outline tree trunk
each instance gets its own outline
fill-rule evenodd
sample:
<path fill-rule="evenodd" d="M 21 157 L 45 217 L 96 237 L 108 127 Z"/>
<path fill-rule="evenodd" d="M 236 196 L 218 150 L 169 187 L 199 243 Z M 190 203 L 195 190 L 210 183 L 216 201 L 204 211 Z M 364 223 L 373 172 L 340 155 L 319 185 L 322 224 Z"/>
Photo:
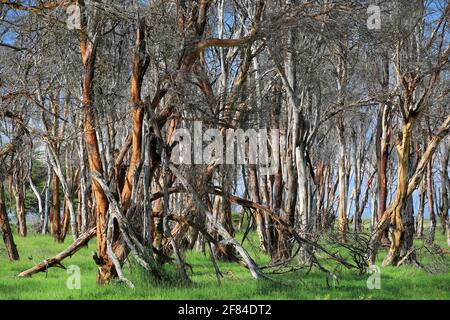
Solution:
<path fill-rule="evenodd" d="M 344 130 L 342 122 L 344 120 L 340 119 L 338 126 L 339 155 L 338 165 L 339 183 L 339 239 L 342 243 L 346 241 L 347 225 L 348 225 L 346 207 L 347 209 L 347 189 L 345 167 L 346 158 L 345 155 L 345 145 Z"/>
<path fill-rule="evenodd" d="M 3 238 L 8 256 L 11 261 L 19 260 L 19 254 L 16 247 L 11 229 L 5 203 L 3 182 L 0 182 L 0 226 Z"/>
<path fill-rule="evenodd" d="M 426 176 L 427 184 L 427 195 L 428 201 L 429 217 L 430 223 L 429 230 L 429 234 L 427 240 L 428 243 L 431 244 L 434 242 L 436 225 L 436 217 L 434 207 L 434 199 L 432 169 L 432 160 L 428 163 L 427 168 Z"/>
<path fill-rule="evenodd" d="M 26 216 L 25 210 L 24 193 L 23 185 L 21 181 L 19 181 L 20 177 L 17 177 L 17 179 L 16 183 L 14 187 L 14 193 L 16 208 L 16 214 L 18 225 L 17 223 L 18 232 L 19 236 L 24 237 L 28 236 L 27 235 L 27 231 Z"/>
<path fill-rule="evenodd" d="M 426 179 L 423 179 L 421 183 L 420 182 L 419 195 L 419 206 L 417 215 L 416 232 L 416 237 L 420 239 L 423 237 L 424 223 L 424 213 L 425 203 Z"/>
<path fill-rule="evenodd" d="M 61 242 L 64 242 L 69 228 L 69 223 L 71 222 L 71 218 L 70 213 L 68 207 L 68 201 L 67 197 L 64 197 L 62 213 L 61 220 Z M 76 241 L 76 238 L 73 240 Z"/>
<path fill-rule="evenodd" d="M 402 131 L 402 141 L 397 143 L 398 169 L 396 198 L 395 199 L 392 210 L 392 214 L 390 217 L 390 227 L 391 225 L 390 235 L 391 245 L 388 253 L 383 262 L 383 265 L 395 265 L 401 260 L 400 251 L 402 242 L 408 227 L 410 227 L 408 219 L 405 222 L 405 216 L 410 216 L 405 214 L 405 208 L 408 198 L 407 192 L 408 188 L 408 177 L 410 161 L 411 142 L 412 134 L 412 120 L 408 120 L 403 126 Z"/>
<path fill-rule="evenodd" d="M 354 171 L 354 234 L 361 232 L 362 228 L 362 220 L 360 214 L 360 199 L 362 179 L 361 178 L 361 163 L 360 158 L 358 152 L 358 143 L 357 134 L 354 130 L 352 133 L 353 146 L 352 155 L 352 164 Z"/>
<path fill-rule="evenodd" d="M 87 232 L 89 222 L 88 215 L 88 200 L 89 194 L 88 196 L 87 177 L 87 173 L 85 159 L 85 150 L 83 138 L 79 138 L 79 146 L 78 153 L 79 151 L 80 171 L 79 175 L 80 183 L 80 190 L 79 192 L 80 196 L 79 200 L 80 204 L 79 205 L 80 211 L 79 213 L 81 222 L 80 225 L 80 232 L 83 233 Z"/>
<path fill-rule="evenodd" d="M 84 117 L 83 122 L 83 130 L 86 144 L 89 166 L 91 172 L 97 172 L 103 176 L 103 169 L 97 136 L 96 129 L 94 111 L 92 100 L 93 83 L 95 71 L 95 63 L 97 46 L 97 42 L 92 43 L 88 42 L 87 35 L 82 32 L 80 44 L 83 64 L 83 93 L 82 108 Z M 106 196 L 98 181 L 92 180 L 92 189 L 96 203 L 96 207 L 97 257 L 96 262 L 99 266 L 97 277 L 97 283 L 102 284 L 109 282 L 112 278 L 117 276 L 113 262 L 109 258 L 107 252 L 107 236 L 106 238 L 107 223 L 106 219 L 109 204 Z M 83 11 L 85 10 L 83 2 L 81 5 Z M 82 23 L 86 24 L 85 16 Z"/>
<path fill-rule="evenodd" d="M 255 211 L 257 231 L 259 238 L 259 246 L 263 251 L 267 251 L 267 242 L 265 230 L 264 214 L 259 210 Z M 252 200 L 257 203 L 261 203 L 259 191 L 259 186 L 257 173 L 256 169 L 256 165 L 249 165 L 248 168 L 250 181 Z"/>
<path fill-rule="evenodd" d="M 55 242 L 60 243 L 62 242 L 61 233 L 61 222 L 60 224 L 61 219 L 60 212 L 59 189 L 59 185 L 60 185 L 58 176 L 55 174 L 53 174 L 52 179 L 52 197 L 51 218 L 50 216 L 51 224 L 51 232 L 53 236 Z"/>
<path fill-rule="evenodd" d="M 133 123 L 132 146 L 132 150 L 130 163 L 121 196 L 123 210 L 126 212 L 130 204 L 130 202 L 132 191 L 133 178 L 135 174 L 135 168 L 141 157 L 143 121 L 144 115 L 143 103 L 141 99 L 141 91 L 142 83 L 148 64 L 148 58 L 146 55 L 145 30 L 145 20 L 140 20 L 138 29 L 136 33 L 135 51 L 133 60 L 131 86 L 131 100 L 133 104 Z"/>

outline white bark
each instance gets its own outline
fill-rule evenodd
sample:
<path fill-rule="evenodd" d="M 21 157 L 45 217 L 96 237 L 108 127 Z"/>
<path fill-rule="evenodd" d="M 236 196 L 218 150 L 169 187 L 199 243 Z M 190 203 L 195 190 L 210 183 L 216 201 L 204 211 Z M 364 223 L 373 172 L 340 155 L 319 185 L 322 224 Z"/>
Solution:
<path fill-rule="evenodd" d="M 70 216 L 70 221 L 72 236 L 75 242 L 77 240 L 78 236 L 77 224 L 75 211 L 74 209 L 72 195 L 69 188 L 65 175 L 63 174 L 59 158 L 58 157 L 52 147 L 48 143 L 49 159 L 52 165 L 54 172 L 58 177 L 61 183 L 63 190 L 65 196 L 67 200 L 67 204 Z"/>

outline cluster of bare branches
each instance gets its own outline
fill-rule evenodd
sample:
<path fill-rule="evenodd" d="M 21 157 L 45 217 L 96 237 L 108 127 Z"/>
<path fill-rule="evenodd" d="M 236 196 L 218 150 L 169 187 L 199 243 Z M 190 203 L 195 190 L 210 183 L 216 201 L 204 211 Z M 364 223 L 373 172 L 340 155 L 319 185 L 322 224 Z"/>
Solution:
<path fill-rule="evenodd" d="M 25 277 L 58 265 L 95 237 L 97 250 L 93 258 L 98 267 L 98 284 L 118 279 L 134 288 L 121 269 L 130 256 L 156 279 L 164 282 L 163 263 L 175 263 L 182 281 L 189 281 L 190 266 L 185 260 L 186 250 L 208 251 L 219 283 L 222 275 L 216 260 L 232 260 L 246 267 L 254 279 L 267 278 L 270 274 L 317 268 L 332 278 L 339 267 L 363 271 L 376 260 L 381 245 L 389 249 L 384 265 L 420 264 L 415 239 L 423 239 L 432 249 L 438 221 L 450 244 L 449 196 L 450 112 L 448 95 L 450 43 L 449 32 L 450 4 L 446 1 L 377 1 L 381 29 L 369 28 L 368 1 L 167 0 L 127 1 L 68 0 L 44 1 L 0 0 L 0 225 L 10 259 L 19 259 L 7 212 L 15 212 L 19 236 L 27 235 L 26 191 L 32 190 L 39 215 L 38 233 L 51 233 L 55 242 L 64 242 L 69 233 L 74 241 L 65 251 L 19 274 Z M 276 163 L 269 174 L 257 163 L 224 163 L 216 150 L 206 163 L 189 149 L 189 162 L 179 163 L 180 131 L 193 135 L 200 120 L 204 130 L 215 129 L 216 136 L 193 141 L 202 150 L 211 142 L 225 141 L 224 154 L 236 147 L 226 139 L 230 129 L 250 132 L 243 142 L 245 160 L 251 158 L 252 143 L 251 132 L 264 129 L 278 137 L 257 147 Z M 261 266 L 246 246 L 256 238 L 258 252 L 270 256 L 270 264 Z M 74 18 L 80 25 L 68 29 L 68 20 Z M 426 218 L 430 218 L 429 232 L 423 232 Z M 443 248 L 425 251 L 441 255 Z"/>

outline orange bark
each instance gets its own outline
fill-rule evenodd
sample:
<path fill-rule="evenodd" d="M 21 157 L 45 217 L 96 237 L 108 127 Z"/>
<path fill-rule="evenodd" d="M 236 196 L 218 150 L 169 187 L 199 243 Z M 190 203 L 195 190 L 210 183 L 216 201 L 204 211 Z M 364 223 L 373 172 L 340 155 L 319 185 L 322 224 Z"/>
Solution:
<path fill-rule="evenodd" d="M 82 102 L 84 118 L 83 119 L 83 129 L 86 142 L 89 167 L 91 172 L 95 171 L 103 176 L 103 170 L 96 131 L 94 116 L 94 110 L 92 104 L 92 94 L 97 43 L 92 44 L 87 42 L 86 29 L 86 21 L 83 15 L 82 20 L 83 25 L 81 30 L 80 43 L 81 54 L 83 65 L 83 98 Z M 103 190 L 96 180 L 92 178 L 92 188 L 96 202 L 97 247 L 97 254 L 94 258 L 99 267 L 97 281 L 100 285 L 109 282 L 109 280 L 117 275 L 113 264 L 107 255 L 106 218 L 109 205 L 107 198 Z M 84 1 L 79 1 L 82 11 L 84 10 Z"/>
<path fill-rule="evenodd" d="M 142 20 L 136 34 L 136 39 L 135 52 L 133 60 L 133 66 L 131 84 L 131 100 L 134 106 L 133 119 L 132 151 L 130 163 L 124 185 L 121 195 L 122 205 L 124 212 L 129 208 L 132 192 L 133 179 L 137 163 L 139 162 L 142 150 L 141 144 L 142 140 L 142 130 L 144 113 L 143 104 L 141 98 L 141 92 L 142 82 L 146 69 L 145 46 L 145 24 Z"/>

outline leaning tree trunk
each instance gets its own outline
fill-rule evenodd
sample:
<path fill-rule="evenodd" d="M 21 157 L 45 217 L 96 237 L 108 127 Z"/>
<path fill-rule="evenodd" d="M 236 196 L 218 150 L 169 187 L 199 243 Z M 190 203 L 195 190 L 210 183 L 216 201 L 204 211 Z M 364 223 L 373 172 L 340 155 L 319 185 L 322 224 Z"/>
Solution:
<path fill-rule="evenodd" d="M 42 223 L 41 228 L 42 226 L 41 232 L 42 234 L 46 234 L 48 233 L 48 229 L 50 212 L 50 207 L 51 185 L 53 173 L 49 159 L 49 156 L 47 152 L 47 180 L 44 195 L 44 214 Z"/>
<path fill-rule="evenodd" d="M 4 197 L 4 189 L 3 182 L 0 182 L 0 227 L 2 232 L 2 236 L 5 244 L 7 253 L 10 260 L 19 260 L 19 255 L 15 244 L 8 217 Z"/>
<path fill-rule="evenodd" d="M 95 38 L 91 43 L 88 39 L 87 30 L 87 23 L 85 15 L 85 6 L 84 1 L 80 1 L 80 5 L 82 13 L 82 19 L 83 31 L 81 32 L 80 45 L 83 68 L 83 92 L 82 107 L 84 119 L 83 120 L 83 129 L 86 145 L 90 172 L 97 172 L 103 176 L 103 169 L 96 129 L 93 103 L 92 99 L 95 68 L 96 53 L 99 40 Z M 92 179 L 92 189 L 96 203 L 96 216 L 97 252 L 94 259 L 98 266 L 97 283 L 104 284 L 108 282 L 117 275 L 114 265 L 108 255 L 107 248 L 107 237 L 106 233 L 107 227 L 107 214 L 109 203 L 107 198 L 102 188 L 96 179 Z"/>
<path fill-rule="evenodd" d="M 362 179 L 361 178 L 361 163 L 360 156 L 358 152 L 358 140 L 355 131 L 352 135 L 353 144 L 353 148 L 351 157 L 352 165 L 354 169 L 354 201 L 354 234 L 361 232 L 362 228 L 362 216 L 358 213 L 360 213 L 360 199 Z"/>
<path fill-rule="evenodd" d="M 387 186 L 387 176 L 388 154 L 388 145 L 391 134 L 390 115 L 390 109 L 388 105 L 384 105 L 380 111 L 378 116 L 377 127 L 377 136 L 376 149 L 377 155 L 378 177 L 378 207 L 377 220 L 380 221 L 383 215 L 386 210 L 387 198 L 388 193 Z M 387 232 L 382 235 L 386 238 Z"/>
<path fill-rule="evenodd" d="M 416 264 L 416 254 L 414 250 L 413 244 L 415 231 L 414 216 L 414 209 L 413 196 L 406 196 L 407 199 L 404 212 L 402 220 L 405 230 L 402 236 L 401 244 L 400 249 L 400 258 L 401 258 L 397 264 L 398 265 L 411 262 Z M 411 158 L 409 162 L 409 167 L 408 176 L 412 175 L 414 169 L 413 164 L 414 161 Z M 414 157 L 414 155 L 411 156 Z"/>
<path fill-rule="evenodd" d="M 441 196 L 440 215 L 439 213 L 442 230 L 442 234 L 446 235 L 445 234 L 447 229 L 446 224 L 449 216 L 448 214 L 450 205 L 449 204 L 449 187 L 448 168 L 450 157 L 450 144 L 445 142 L 444 146 L 444 150 L 441 157 Z"/>
<path fill-rule="evenodd" d="M 342 243 L 346 241 L 347 225 L 347 214 L 346 210 L 347 202 L 347 195 L 345 167 L 345 149 L 344 130 L 342 122 L 342 118 L 338 124 L 339 158 L 338 163 L 339 185 L 339 239 Z"/>
<path fill-rule="evenodd" d="M 14 194 L 16 205 L 16 213 L 17 219 L 18 225 L 17 223 L 18 232 L 19 236 L 24 237 L 28 236 L 27 235 L 27 229 L 26 220 L 24 192 L 23 185 L 21 181 L 20 182 L 18 177 L 15 185 L 14 188 Z"/>
<path fill-rule="evenodd" d="M 52 179 L 52 201 L 50 217 L 51 223 L 51 232 L 53 236 L 55 242 L 59 243 L 62 242 L 61 237 L 60 209 L 59 192 L 59 185 L 60 185 L 58 176 L 55 174 L 53 174 Z"/>
<path fill-rule="evenodd" d="M 30 155 L 30 157 L 28 169 L 28 179 L 30 187 L 35 195 L 36 199 L 38 202 L 38 208 L 40 220 L 42 224 L 40 226 L 41 228 L 45 218 L 43 202 L 41 194 L 39 192 L 33 182 L 32 177 L 32 160 Z"/>
<path fill-rule="evenodd" d="M 417 215 L 416 230 L 416 237 L 420 239 L 423 237 L 424 223 L 424 218 L 425 198 L 425 191 L 426 183 L 425 185 L 426 180 L 424 178 L 420 184 L 419 191 L 419 206 Z"/>
<path fill-rule="evenodd" d="M 49 159 L 52 165 L 54 172 L 58 179 L 59 183 L 62 187 L 64 195 L 64 207 L 63 214 L 67 214 L 64 219 L 60 218 L 60 239 L 62 243 L 66 235 L 68 229 L 67 227 L 69 222 L 70 222 L 73 239 L 75 241 L 78 237 L 77 221 L 73 203 L 73 193 L 70 189 L 66 177 L 63 173 L 60 161 L 57 154 L 56 149 L 49 145 Z M 66 158 L 66 165 L 68 162 L 67 156 Z"/>
<path fill-rule="evenodd" d="M 81 223 L 79 224 L 81 233 L 85 233 L 87 231 L 89 222 L 88 215 L 88 198 L 87 173 L 85 159 L 85 150 L 83 138 L 79 138 L 79 147 L 78 152 L 80 164 L 79 183 L 80 181 L 79 202 L 79 208 L 80 208 L 79 212 Z"/>
<path fill-rule="evenodd" d="M 80 249 L 86 246 L 90 239 L 94 237 L 96 233 L 96 227 L 94 227 L 82 234 L 81 234 L 79 238 L 67 248 L 53 257 L 48 259 L 46 259 L 42 262 L 36 265 L 31 268 L 24 271 L 19 274 L 18 277 L 30 277 L 34 274 L 40 272 L 47 272 L 48 269 L 55 266 L 66 268 L 62 265 L 61 261 L 67 257 L 71 257 Z"/>
<path fill-rule="evenodd" d="M 308 189 L 308 175 L 306 159 L 303 144 L 302 144 L 296 148 L 296 162 L 298 185 L 298 215 L 299 229 L 300 230 L 299 234 L 306 239 L 308 231 L 308 218 L 309 214 L 308 210 L 309 206 L 308 204 L 309 200 Z M 305 264 L 308 260 L 308 256 L 306 248 L 302 247 L 300 253 L 300 262 Z"/>
<path fill-rule="evenodd" d="M 259 246 L 262 251 L 267 251 L 267 242 L 265 230 L 265 224 L 263 212 L 256 210 L 255 212 L 257 231 L 259 238 Z M 251 197 L 253 201 L 257 203 L 261 203 L 260 194 L 256 165 L 249 165 L 248 168 L 250 181 L 251 191 Z"/>
<path fill-rule="evenodd" d="M 434 199 L 432 169 L 432 160 L 428 163 L 427 168 L 426 176 L 427 186 L 427 196 L 428 200 L 429 218 L 430 219 L 429 234 L 427 239 L 427 243 L 431 244 L 434 242 L 436 225 L 436 217 L 434 207 Z"/>
<path fill-rule="evenodd" d="M 135 169 L 137 164 L 141 158 L 142 146 L 142 138 L 143 128 L 144 112 L 143 103 L 141 99 L 141 92 L 143 79 L 149 64 L 149 59 L 146 53 L 145 30 L 146 27 L 144 19 L 141 19 L 136 33 L 135 50 L 133 59 L 131 85 L 131 101 L 133 105 L 133 121 L 132 144 L 132 150 L 130 163 L 121 196 L 122 200 L 122 206 L 125 212 L 129 207 L 131 198 L 133 179 L 135 173 Z"/>

